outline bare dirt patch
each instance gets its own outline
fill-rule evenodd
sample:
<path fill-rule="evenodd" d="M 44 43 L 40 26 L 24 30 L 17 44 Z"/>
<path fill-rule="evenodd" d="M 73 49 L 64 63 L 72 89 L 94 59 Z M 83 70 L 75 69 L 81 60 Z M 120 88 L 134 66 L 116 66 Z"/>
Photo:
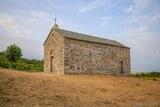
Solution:
<path fill-rule="evenodd" d="M 160 81 L 144 80 L 139 78 L 133 77 L 120 76 L 98 75 L 93 75 L 89 74 L 83 75 L 61 75 L 59 76 L 48 73 L 32 73 L 17 71 L 10 70 L 0 69 L 0 106 L 3 107 L 61 107 L 97 107 L 95 106 L 102 107 L 120 107 L 129 106 L 133 107 L 137 106 L 141 107 L 145 106 L 146 107 L 160 107 Z"/>

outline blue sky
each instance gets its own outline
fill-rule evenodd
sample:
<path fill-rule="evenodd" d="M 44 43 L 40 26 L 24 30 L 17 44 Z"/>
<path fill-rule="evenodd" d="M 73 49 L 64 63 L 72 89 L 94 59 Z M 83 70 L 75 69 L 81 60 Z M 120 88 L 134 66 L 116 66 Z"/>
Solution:
<path fill-rule="evenodd" d="M 93 35 L 100 37 L 116 40 L 130 47 L 131 49 L 131 66 L 132 71 L 149 71 L 153 70 L 160 71 L 160 0 L 0 0 L 0 51 L 5 50 L 7 46 L 15 43 L 22 48 L 23 52 L 23 57 L 28 58 L 43 59 L 43 44 L 50 30 L 54 23 L 55 16 L 58 19 L 57 22 L 60 28 L 77 32 Z"/>

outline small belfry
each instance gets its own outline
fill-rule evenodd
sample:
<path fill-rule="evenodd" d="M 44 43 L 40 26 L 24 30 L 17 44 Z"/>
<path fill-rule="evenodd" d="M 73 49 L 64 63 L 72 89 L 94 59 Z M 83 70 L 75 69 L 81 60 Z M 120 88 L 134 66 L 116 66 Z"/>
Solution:
<path fill-rule="evenodd" d="M 55 23 L 53 27 L 53 29 L 58 29 L 59 27 L 57 23 L 56 24 L 57 19 L 55 17 Z"/>

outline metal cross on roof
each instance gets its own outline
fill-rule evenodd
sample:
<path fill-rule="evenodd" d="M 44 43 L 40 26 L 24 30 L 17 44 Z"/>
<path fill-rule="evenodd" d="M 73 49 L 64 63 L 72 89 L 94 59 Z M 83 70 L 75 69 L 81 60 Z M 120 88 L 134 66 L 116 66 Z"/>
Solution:
<path fill-rule="evenodd" d="M 57 18 L 55 18 L 55 23 L 56 25 Z"/>

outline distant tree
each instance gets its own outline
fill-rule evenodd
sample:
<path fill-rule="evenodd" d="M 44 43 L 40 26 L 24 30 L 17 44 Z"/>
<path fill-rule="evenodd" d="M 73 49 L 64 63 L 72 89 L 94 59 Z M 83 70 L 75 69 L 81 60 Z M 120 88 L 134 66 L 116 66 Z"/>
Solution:
<path fill-rule="evenodd" d="M 0 61 L 5 60 L 5 51 L 1 52 L 0 53 Z"/>
<path fill-rule="evenodd" d="M 9 66 L 9 64 L 5 56 L 5 51 L 1 52 L 0 53 L 0 69 L 1 67 L 4 68 L 8 68 Z"/>
<path fill-rule="evenodd" d="M 22 52 L 21 48 L 17 46 L 14 44 L 15 45 L 11 45 L 7 47 L 6 53 L 6 57 L 7 59 L 10 63 L 10 68 L 12 68 L 12 63 L 15 62 L 20 58 L 21 58 L 22 54 Z"/>
<path fill-rule="evenodd" d="M 44 60 L 42 59 L 41 61 L 43 65 L 44 61 Z"/>

